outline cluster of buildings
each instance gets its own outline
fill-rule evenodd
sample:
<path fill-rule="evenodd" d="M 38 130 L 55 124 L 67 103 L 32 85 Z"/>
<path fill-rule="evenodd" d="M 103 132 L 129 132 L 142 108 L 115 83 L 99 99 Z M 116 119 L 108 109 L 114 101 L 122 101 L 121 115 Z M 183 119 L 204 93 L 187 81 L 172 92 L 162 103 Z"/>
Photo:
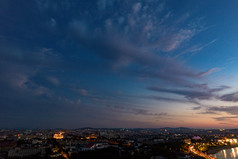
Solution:
<path fill-rule="evenodd" d="M 64 158 L 69 159 L 74 155 L 78 155 L 96 152 L 104 153 L 100 150 L 108 150 L 117 152 L 118 156 L 122 158 L 126 156 L 144 156 L 152 159 L 155 158 L 198 158 L 202 156 L 206 158 L 200 147 L 205 145 L 204 143 L 212 145 L 227 144 L 237 143 L 236 135 L 238 130 L 202 130 L 183 128 L 172 128 L 150 129 L 103 129 L 84 128 L 80 129 L 69 130 L 59 129 L 42 130 L 40 129 L 30 130 L 0 130 L 0 159 L 11 158 L 16 158 L 35 157 L 42 158 L 46 157 L 51 158 Z"/>

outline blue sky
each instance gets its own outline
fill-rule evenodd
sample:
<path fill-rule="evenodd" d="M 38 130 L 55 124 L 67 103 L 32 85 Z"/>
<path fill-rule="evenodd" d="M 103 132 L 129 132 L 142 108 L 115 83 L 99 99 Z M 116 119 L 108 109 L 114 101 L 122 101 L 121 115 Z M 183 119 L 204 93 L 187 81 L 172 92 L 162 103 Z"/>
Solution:
<path fill-rule="evenodd" d="M 238 121 L 237 63 L 238 21 L 237 1 L 233 0 L 228 2 L 211 0 L 207 1 L 183 0 L 179 1 L 171 0 L 129 0 L 125 1 L 121 0 L 54 0 L 12 1 L 2 0 L 0 4 L 0 86 L 1 90 L 0 101 L 0 127 L 13 128 L 73 128 L 89 126 L 94 127 L 162 127 L 167 126 L 176 127 L 183 126 L 201 128 L 229 128 L 234 127 Z"/>

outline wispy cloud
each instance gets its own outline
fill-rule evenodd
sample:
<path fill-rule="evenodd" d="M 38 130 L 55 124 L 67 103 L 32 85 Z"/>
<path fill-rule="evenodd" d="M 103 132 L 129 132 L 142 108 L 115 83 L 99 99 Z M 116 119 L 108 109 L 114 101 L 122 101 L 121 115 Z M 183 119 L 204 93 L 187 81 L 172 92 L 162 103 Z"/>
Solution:
<path fill-rule="evenodd" d="M 199 85 L 195 85 L 193 88 L 189 89 L 171 89 L 160 87 L 154 87 L 152 86 L 148 87 L 148 89 L 154 91 L 164 93 L 169 93 L 181 95 L 190 100 L 195 99 L 200 99 L 202 100 L 214 98 L 217 96 L 214 93 L 221 91 L 230 87 L 226 86 L 219 86 L 221 87 L 211 89 L 211 88 L 205 86 L 203 87 L 199 87 Z"/>
<path fill-rule="evenodd" d="M 225 94 L 219 97 L 218 98 L 223 101 L 237 102 L 238 100 L 238 92 L 234 92 L 234 93 Z"/>
<path fill-rule="evenodd" d="M 195 53 L 200 51 L 212 44 L 216 42 L 218 40 L 216 39 L 215 39 L 211 41 L 206 44 L 202 45 L 195 45 L 188 48 L 183 51 L 175 56 L 175 58 L 177 58 L 186 54 L 191 53 Z"/>
<path fill-rule="evenodd" d="M 214 117 L 215 120 L 220 121 L 224 121 L 232 119 L 237 119 L 238 117 L 238 116 L 224 116 L 222 117 Z"/>
<path fill-rule="evenodd" d="M 197 107 L 193 107 L 192 110 L 200 110 L 201 108 L 201 106 L 195 106 Z"/>
<path fill-rule="evenodd" d="M 178 99 L 165 97 L 158 96 L 152 95 L 148 96 L 145 96 L 144 98 L 157 100 L 160 101 L 175 102 L 179 102 L 183 103 L 190 102 L 182 99 Z"/>
<path fill-rule="evenodd" d="M 208 92 L 204 91 L 190 90 L 182 90 L 168 89 L 162 88 L 150 87 L 147 89 L 154 91 L 167 93 L 171 93 L 185 96 L 186 98 L 191 99 L 197 98 L 198 99 L 210 99 L 212 96 L 212 94 Z"/>
<path fill-rule="evenodd" d="M 234 115 L 238 115 L 238 106 L 218 106 L 220 107 L 216 106 L 212 106 L 214 107 L 209 107 L 208 110 L 211 111 L 219 112 L 223 112 Z"/>
<path fill-rule="evenodd" d="M 139 10 L 140 12 L 140 10 L 142 6 L 142 4 L 140 3 L 135 3 L 132 8 L 133 8 L 133 13 L 137 13 Z"/>
<path fill-rule="evenodd" d="M 56 86 L 59 86 L 60 82 L 59 79 L 58 79 L 54 77 L 48 77 L 48 81 L 52 84 Z"/>
<path fill-rule="evenodd" d="M 217 72 L 221 70 L 218 68 L 212 68 L 207 71 L 203 72 L 202 71 L 199 75 L 200 77 L 210 74 L 214 72 Z"/>
<path fill-rule="evenodd" d="M 194 110 L 197 111 L 198 114 L 204 114 L 217 115 L 221 115 L 218 117 L 212 117 L 218 121 L 220 121 L 234 118 L 238 118 L 238 106 L 201 106 L 199 107 L 194 107 L 193 111 Z M 224 115 L 224 113 L 227 114 L 227 115 Z M 228 114 L 230 116 L 227 116 Z"/>
<path fill-rule="evenodd" d="M 136 115 L 154 116 L 159 116 L 157 117 L 166 116 L 169 114 L 165 113 L 157 113 L 151 112 L 145 109 L 137 108 L 128 108 L 121 106 L 111 106 L 107 105 L 106 108 L 112 111 L 124 113 L 128 113 Z"/>

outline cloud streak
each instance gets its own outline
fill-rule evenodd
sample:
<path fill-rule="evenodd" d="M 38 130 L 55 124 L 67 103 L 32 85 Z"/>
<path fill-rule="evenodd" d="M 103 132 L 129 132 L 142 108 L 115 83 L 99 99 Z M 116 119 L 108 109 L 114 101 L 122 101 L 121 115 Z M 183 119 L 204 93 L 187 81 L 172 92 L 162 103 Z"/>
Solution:
<path fill-rule="evenodd" d="M 145 109 L 137 108 L 127 108 L 120 106 L 111 106 L 107 105 L 106 108 L 111 111 L 123 113 L 128 113 L 136 115 L 152 116 L 163 117 L 163 116 L 167 116 L 169 114 L 165 113 L 153 113 Z"/>
<path fill-rule="evenodd" d="M 231 93 L 223 95 L 219 97 L 218 98 L 223 101 L 237 102 L 238 100 L 238 92 L 234 92 L 236 93 Z"/>
<path fill-rule="evenodd" d="M 212 68 L 207 71 L 200 73 L 199 76 L 202 77 L 209 74 L 216 72 L 217 72 L 221 69 L 217 68 Z"/>
<path fill-rule="evenodd" d="M 207 85 L 193 85 L 195 86 L 189 89 L 171 89 L 160 87 L 156 87 L 152 86 L 148 87 L 148 91 L 149 90 L 162 93 L 168 93 L 175 94 L 183 96 L 188 99 L 190 100 L 195 99 L 206 100 L 211 99 L 216 97 L 216 93 L 224 90 L 229 88 L 231 87 L 226 86 L 222 86 L 215 88 L 210 89 L 212 88 L 207 87 Z"/>

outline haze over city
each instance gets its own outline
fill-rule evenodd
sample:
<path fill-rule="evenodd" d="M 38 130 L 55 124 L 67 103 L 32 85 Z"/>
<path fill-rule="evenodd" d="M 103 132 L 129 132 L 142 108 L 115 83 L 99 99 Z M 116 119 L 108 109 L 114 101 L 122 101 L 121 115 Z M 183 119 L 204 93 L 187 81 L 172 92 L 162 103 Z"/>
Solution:
<path fill-rule="evenodd" d="M 48 0 L 16 1 L 0 0 L 0 122 L 0 128 L 80 128 L 84 127 L 105 128 L 151 128 L 174 127 L 207 128 L 237 128 L 238 116 L 238 75 L 238 17 L 238 1 L 233 0 L 227 1 L 212 0 L 208 1 L 188 0 L 88 0 Z"/>

